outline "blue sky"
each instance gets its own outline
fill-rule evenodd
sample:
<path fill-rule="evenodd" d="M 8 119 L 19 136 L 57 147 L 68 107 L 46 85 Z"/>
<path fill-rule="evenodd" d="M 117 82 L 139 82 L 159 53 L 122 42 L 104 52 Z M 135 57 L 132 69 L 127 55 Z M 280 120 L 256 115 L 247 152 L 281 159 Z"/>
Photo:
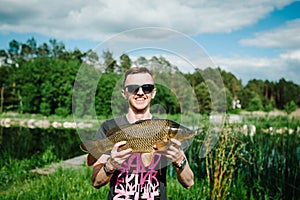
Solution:
<path fill-rule="evenodd" d="M 227 0 L 223 1 L 213 0 L 184 1 L 178 0 L 163 2 L 159 0 L 148 1 L 144 0 L 138 1 L 127 0 L 123 1 L 111 0 L 86 1 L 78 0 L 63 2 L 59 0 L 34 0 L 22 1 L 0 0 L 0 4 L 5 6 L 0 6 L 0 49 L 8 49 L 9 43 L 13 39 L 25 43 L 29 38 L 34 37 L 38 43 L 48 42 L 50 38 L 54 38 L 64 43 L 67 49 L 79 48 L 83 51 L 94 48 L 98 45 L 106 42 L 116 35 L 122 36 L 123 31 L 146 27 L 159 27 L 177 31 L 200 45 L 214 63 L 221 68 L 234 74 L 245 83 L 249 80 L 254 78 L 264 80 L 277 81 L 281 78 L 292 81 L 300 85 L 300 2 L 287 0 L 254 0 L 246 2 L 237 0 Z M 177 65 L 181 65 L 177 57 L 164 55 Z M 166 45 L 166 49 L 174 50 Z M 158 35 L 149 36 L 153 39 Z M 130 42 L 137 42 L 131 38 Z M 189 54 L 196 54 L 194 51 Z"/>

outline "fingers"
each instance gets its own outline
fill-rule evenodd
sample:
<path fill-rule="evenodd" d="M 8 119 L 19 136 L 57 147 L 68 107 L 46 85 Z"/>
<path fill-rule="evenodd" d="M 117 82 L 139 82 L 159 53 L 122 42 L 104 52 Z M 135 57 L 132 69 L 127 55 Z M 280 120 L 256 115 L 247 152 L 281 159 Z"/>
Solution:
<path fill-rule="evenodd" d="M 126 141 L 122 141 L 117 143 L 113 146 L 110 157 L 110 163 L 116 170 L 120 165 L 121 167 L 122 163 L 130 157 L 132 153 L 132 149 L 130 148 L 123 150 L 119 151 L 119 148 L 127 143 Z"/>
<path fill-rule="evenodd" d="M 119 148 L 127 143 L 126 141 L 121 141 L 119 142 L 118 142 L 113 146 L 112 151 L 113 151 L 117 152 Z"/>
<path fill-rule="evenodd" d="M 175 162 L 176 161 L 184 156 L 184 154 L 182 150 L 180 149 L 181 143 L 181 142 L 173 138 L 171 139 L 170 140 L 170 144 L 168 148 L 166 150 L 162 151 L 158 151 L 159 153 L 163 155 L 169 159 L 170 159 L 171 162 Z"/>
<path fill-rule="evenodd" d="M 181 142 L 176 139 L 172 138 L 170 140 L 172 144 L 171 146 L 175 147 L 175 148 L 179 149 L 181 145 Z"/>

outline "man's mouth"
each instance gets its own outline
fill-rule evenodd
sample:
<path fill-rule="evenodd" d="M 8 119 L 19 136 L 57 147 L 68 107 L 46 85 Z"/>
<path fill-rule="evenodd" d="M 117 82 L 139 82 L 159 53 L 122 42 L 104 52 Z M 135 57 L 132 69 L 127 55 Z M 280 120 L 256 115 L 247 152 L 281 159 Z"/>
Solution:
<path fill-rule="evenodd" d="M 135 98 L 136 101 L 143 101 L 147 99 L 144 98 Z"/>

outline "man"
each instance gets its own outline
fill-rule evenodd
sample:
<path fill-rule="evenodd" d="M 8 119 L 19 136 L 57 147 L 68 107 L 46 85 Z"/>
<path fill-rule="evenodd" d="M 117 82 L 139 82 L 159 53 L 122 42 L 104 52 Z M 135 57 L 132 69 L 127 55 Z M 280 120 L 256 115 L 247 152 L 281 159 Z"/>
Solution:
<path fill-rule="evenodd" d="M 150 166 L 144 166 L 142 159 L 143 154 L 136 153 L 132 153 L 132 149 L 118 150 L 122 145 L 126 144 L 126 141 L 119 142 L 114 145 L 109 155 L 102 155 L 94 165 L 92 176 L 93 186 L 99 188 L 110 182 L 110 191 L 108 195 L 108 199 L 167 199 L 166 188 L 166 173 L 167 159 L 173 163 L 179 183 L 186 188 L 190 188 L 194 183 L 194 175 L 186 159 L 184 152 L 180 149 L 181 143 L 175 139 L 171 139 L 172 144 L 167 150 L 155 153 Z M 105 121 L 99 129 L 98 134 L 103 136 L 108 130 L 114 127 L 136 122 L 135 121 L 155 118 L 150 112 L 150 101 L 155 97 L 156 91 L 153 78 L 151 74 L 147 68 L 140 67 L 136 67 L 128 70 L 125 75 L 122 93 L 123 97 L 128 100 L 128 113 L 123 116 Z"/>

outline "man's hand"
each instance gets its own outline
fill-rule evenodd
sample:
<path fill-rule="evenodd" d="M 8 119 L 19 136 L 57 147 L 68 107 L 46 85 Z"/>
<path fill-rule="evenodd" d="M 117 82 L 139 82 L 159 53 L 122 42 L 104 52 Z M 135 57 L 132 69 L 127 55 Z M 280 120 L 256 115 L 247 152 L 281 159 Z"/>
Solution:
<path fill-rule="evenodd" d="M 119 151 L 119 147 L 120 147 L 126 144 L 126 141 L 123 141 L 116 143 L 113 147 L 111 151 L 110 157 L 107 162 L 106 165 L 110 170 L 115 170 L 122 165 L 122 163 L 128 159 L 131 155 L 132 154 L 132 150 L 131 148 L 121 151 Z"/>
<path fill-rule="evenodd" d="M 171 144 L 170 144 L 169 148 L 163 151 L 158 151 L 158 152 L 166 157 L 172 162 L 177 162 L 182 160 L 184 156 L 184 152 L 180 149 L 181 143 L 181 142 L 173 138 L 170 139 Z"/>

